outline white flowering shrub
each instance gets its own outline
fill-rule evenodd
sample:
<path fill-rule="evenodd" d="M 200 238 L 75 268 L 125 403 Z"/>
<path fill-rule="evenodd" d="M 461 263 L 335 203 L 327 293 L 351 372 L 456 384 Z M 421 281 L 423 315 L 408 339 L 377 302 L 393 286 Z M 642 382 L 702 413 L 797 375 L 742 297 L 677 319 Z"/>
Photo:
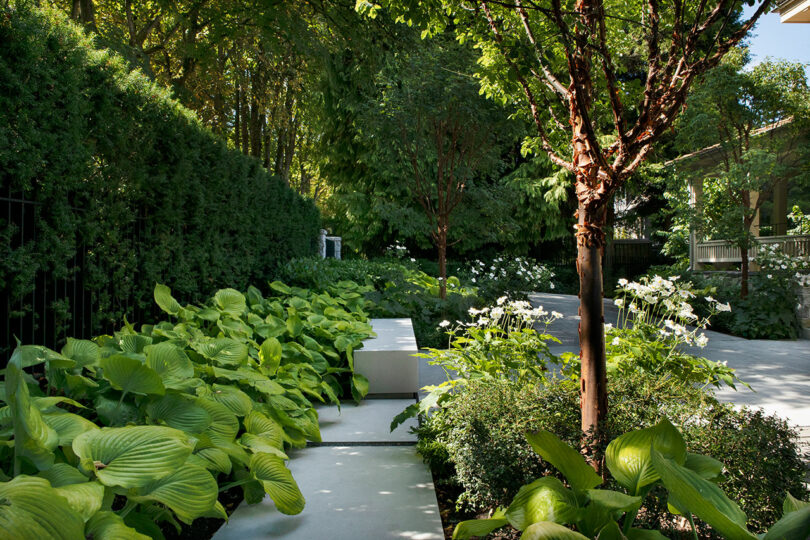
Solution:
<path fill-rule="evenodd" d="M 736 378 L 733 370 L 724 363 L 716 362 L 688 354 L 684 347 L 705 347 L 708 343 L 708 338 L 704 332 L 713 316 L 719 313 L 731 311 L 731 306 L 695 290 L 690 282 L 681 281 L 679 275 L 666 278 L 657 275 L 652 277 L 643 277 L 639 282 L 629 282 L 625 279 L 619 280 L 618 297 L 613 301 L 619 308 L 619 319 L 616 326 L 606 325 L 607 352 L 609 370 L 631 371 L 638 369 L 655 373 L 667 373 L 686 381 L 708 385 L 719 386 L 725 383 L 734 388 Z M 695 311 L 692 304 L 699 296 L 709 307 L 709 314 L 701 317 Z"/>
<path fill-rule="evenodd" d="M 778 279 L 781 280 L 793 281 L 800 286 L 810 286 L 810 256 L 796 257 L 784 253 L 780 247 L 774 244 L 761 246 L 755 259 L 755 263 L 760 267 L 760 274 L 764 275 L 768 280 Z"/>
<path fill-rule="evenodd" d="M 525 297 L 527 292 L 546 292 L 555 290 L 556 285 L 553 280 L 555 274 L 547 267 L 530 258 L 518 257 L 499 257 L 489 262 L 477 260 L 470 262 L 465 277 L 479 289 L 479 294 L 485 301 L 490 302 L 499 297 L 506 296 L 513 299 Z"/>
<path fill-rule="evenodd" d="M 447 380 L 439 385 L 422 388 L 430 394 L 418 403 L 410 406 L 393 420 L 392 429 L 408 418 L 427 411 L 434 406 L 441 406 L 454 397 L 453 390 L 473 380 L 509 380 L 522 385 L 546 381 L 548 377 L 548 363 L 559 363 L 560 359 L 550 352 L 548 342 L 560 342 L 547 332 L 548 326 L 563 315 L 557 312 L 548 312 L 541 307 L 534 308 L 526 301 L 521 300 L 513 301 L 502 295 L 492 306 L 479 309 L 469 308 L 470 322 L 444 320 L 438 325 L 448 336 L 448 349 L 428 349 L 426 353 L 417 355 L 428 359 L 430 364 L 439 366 L 446 372 Z"/>

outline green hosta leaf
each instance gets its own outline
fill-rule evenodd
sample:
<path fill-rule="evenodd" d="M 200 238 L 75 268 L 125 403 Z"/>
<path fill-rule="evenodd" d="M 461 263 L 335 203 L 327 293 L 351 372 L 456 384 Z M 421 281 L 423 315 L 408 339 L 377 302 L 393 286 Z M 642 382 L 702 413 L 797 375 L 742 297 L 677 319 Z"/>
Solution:
<path fill-rule="evenodd" d="M 527 528 L 521 536 L 521 540 L 588 540 L 586 536 L 553 522 L 544 521 L 533 524 Z"/>
<path fill-rule="evenodd" d="M 286 321 L 286 325 L 287 331 L 291 337 L 297 337 L 302 334 L 303 328 L 303 324 L 298 316 L 292 314 Z"/>
<path fill-rule="evenodd" d="M 262 344 L 259 351 L 259 359 L 264 372 L 270 375 L 275 374 L 279 366 L 282 355 L 282 347 L 280 342 L 274 337 L 269 337 Z"/>
<path fill-rule="evenodd" d="M 577 517 L 577 503 L 573 492 L 563 486 L 559 480 L 553 477 L 544 477 L 521 487 L 504 515 L 513 527 L 522 530 L 539 521 L 552 521 L 556 523 L 567 523 L 575 521 Z"/>
<path fill-rule="evenodd" d="M 139 334 L 127 334 L 121 335 L 117 334 L 118 338 L 118 342 L 121 348 L 124 353 L 131 353 L 135 355 L 141 355 L 146 347 L 152 343 L 152 339 L 150 336 Z"/>
<path fill-rule="evenodd" d="M 491 532 L 507 524 L 508 520 L 504 517 L 504 513 L 503 509 L 498 509 L 491 518 L 485 519 L 479 519 L 464 521 L 457 524 L 452 535 L 452 540 L 465 540 L 474 537 L 483 537 L 487 535 Z"/>
<path fill-rule="evenodd" d="M 254 477 L 261 483 L 265 491 L 271 498 L 280 512 L 285 514 L 292 515 L 300 513 L 304 509 L 305 500 L 290 472 L 286 467 L 283 460 L 279 457 L 263 453 L 256 453 L 251 459 L 249 468 Z"/>
<path fill-rule="evenodd" d="M 687 452 L 686 459 L 683 466 L 693 471 L 703 478 L 712 481 L 722 477 L 722 472 L 724 468 L 723 463 L 711 457 Z"/>
<path fill-rule="evenodd" d="M 142 534 L 125 524 L 123 519 L 112 511 L 103 511 L 95 514 L 87 523 L 85 531 L 85 537 L 95 540 L 152 540 L 150 537 Z"/>
<path fill-rule="evenodd" d="M 527 434 L 527 439 L 535 452 L 561 472 L 575 491 L 583 491 L 591 489 L 603 483 L 601 477 L 595 473 L 594 469 L 586 463 L 582 455 L 563 442 L 553 434 L 544 430 L 537 433 Z"/>
<path fill-rule="evenodd" d="M 244 341 L 253 337 L 253 328 L 239 320 L 229 319 L 220 319 L 217 323 L 218 328 L 227 336 L 235 339 L 239 341 Z"/>
<path fill-rule="evenodd" d="M 5 538 L 17 540 L 31 540 L 54 539 L 74 540 L 84 537 L 84 520 L 55 489 L 51 487 L 47 480 L 21 475 L 8 482 L 0 483 L 0 532 Z"/>
<path fill-rule="evenodd" d="M 283 429 L 278 423 L 257 411 L 252 411 L 245 419 L 244 423 L 246 432 L 252 434 L 260 436 L 272 445 L 279 449 L 283 448 Z"/>
<path fill-rule="evenodd" d="M 194 443 L 186 434 L 176 429 L 159 426 L 131 426 L 120 428 L 105 428 L 80 434 L 73 442 L 73 451 L 82 461 L 82 466 L 90 470 L 95 470 L 96 477 L 105 485 L 132 488 L 142 487 L 171 473 L 178 469 L 192 452 Z"/>
<path fill-rule="evenodd" d="M 785 499 L 783 503 L 783 514 L 788 514 L 788 513 L 800 510 L 803 508 L 810 506 L 810 502 L 801 501 L 795 498 L 788 492 Z"/>
<path fill-rule="evenodd" d="M 227 474 L 230 474 L 232 467 L 232 463 L 227 453 L 217 448 L 205 448 L 195 453 L 192 457 L 196 456 L 204 463 L 203 465 L 206 469 Z"/>
<path fill-rule="evenodd" d="M 711 482 L 702 478 L 696 473 L 680 465 L 673 460 L 666 457 L 654 447 L 651 456 L 653 465 L 670 494 L 677 499 L 677 507 L 681 510 L 690 512 L 704 521 L 729 540 L 750 540 L 757 538 L 746 529 L 747 517 L 737 504 L 727 498 L 721 489 Z"/>
<path fill-rule="evenodd" d="M 101 509 L 105 492 L 103 485 L 97 482 L 81 482 L 83 483 L 72 484 L 54 488 L 57 493 L 65 498 L 73 509 L 80 514 L 85 522 Z"/>
<path fill-rule="evenodd" d="M 214 303 L 219 310 L 236 319 L 240 318 L 247 308 L 246 304 L 246 300 L 243 294 L 233 288 L 218 290 L 214 297 Z"/>
<path fill-rule="evenodd" d="M 608 446 L 606 452 L 606 464 L 611 473 L 618 483 L 629 490 L 631 494 L 639 494 L 642 488 L 655 482 L 659 479 L 659 474 L 652 465 L 650 450 L 654 440 L 656 449 L 670 458 L 674 458 L 677 463 L 684 463 L 686 459 L 686 449 L 684 440 L 678 431 L 668 420 L 664 419 L 660 423 L 653 427 L 626 433 L 615 439 Z"/>
<path fill-rule="evenodd" d="M 250 449 L 254 453 L 265 453 L 277 456 L 286 461 L 290 458 L 276 446 L 272 440 L 261 436 L 248 433 L 243 433 L 239 441 L 243 446 Z"/>
<path fill-rule="evenodd" d="M 288 295 L 292 294 L 292 289 L 288 286 L 282 282 L 278 281 L 274 281 L 269 284 L 271 288 L 275 291 L 284 295 Z"/>
<path fill-rule="evenodd" d="M 14 437 L 14 451 L 17 456 L 27 458 L 40 470 L 49 468 L 54 463 L 54 455 L 52 450 L 58 445 L 58 433 L 45 422 L 38 408 L 33 406 L 23 372 L 20 365 L 24 361 L 18 347 L 10 359 L 5 371 L 5 383 L 6 397 L 13 423 Z"/>
<path fill-rule="evenodd" d="M 186 380 L 194 377 L 194 369 L 191 361 L 183 350 L 178 346 L 169 342 L 164 342 L 144 348 L 147 356 L 146 365 L 157 373 L 160 377 L 165 387 L 172 388 L 183 384 Z"/>
<path fill-rule="evenodd" d="M 367 378 L 363 375 L 358 373 L 353 373 L 351 381 L 351 390 L 353 398 L 357 401 L 361 400 L 368 394 L 369 390 L 369 382 Z"/>
<path fill-rule="evenodd" d="M 73 466 L 65 463 L 56 463 L 50 469 L 40 472 L 35 476 L 48 480 L 52 487 L 60 487 L 68 485 L 82 483 L 90 480 Z"/>
<path fill-rule="evenodd" d="M 638 497 L 630 496 L 620 492 L 609 490 L 601 490 L 591 489 L 586 492 L 591 503 L 611 511 L 616 511 L 627 512 L 639 508 L 642 502 L 642 498 Z"/>
<path fill-rule="evenodd" d="M 272 380 L 256 380 L 254 381 L 250 381 L 251 386 L 261 393 L 269 396 L 274 395 L 280 395 L 285 393 L 285 389 L 278 383 Z"/>
<path fill-rule="evenodd" d="M 172 297 L 170 288 L 161 284 L 156 284 L 154 291 L 154 299 L 157 305 L 165 312 L 171 315 L 177 316 L 180 312 L 182 308 L 178 302 Z"/>
<path fill-rule="evenodd" d="M 75 361 L 77 367 L 90 366 L 96 365 L 100 357 L 100 347 L 95 343 L 88 340 L 80 340 L 72 338 L 67 338 L 67 342 L 61 351 L 62 355 Z"/>
<path fill-rule="evenodd" d="M 611 519 L 599 530 L 597 540 L 626 540 L 618 524 L 615 520 Z"/>
<path fill-rule="evenodd" d="M 202 387 L 197 390 L 198 395 L 206 399 L 215 401 L 225 406 L 232 412 L 238 416 L 246 416 L 253 409 L 253 401 L 246 393 L 233 386 L 214 384 L 210 387 Z"/>
<path fill-rule="evenodd" d="M 115 389 L 128 393 L 161 395 L 165 393 L 165 389 L 158 373 L 138 360 L 121 355 L 114 355 L 100 361 L 104 378 L 108 380 Z"/>
<path fill-rule="evenodd" d="M 146 408 L 146 413 L 153 421 L 164 423 L 170 427 L 194 434 L 201 433 L 209 427 L 212 421 L 211 416 L 205 408 L 199 404 L 198 400 L 179 394 L 168 394 L 150 402 Z"/>
<path fill-rule="evenodd" d="M 806 540 L 810 534 L 810 507 L 805 503 L 806 506 L 801 507 L 786 514 L 770 528 L 764 537 L 764 540 Z"/>
<path fill-rule="evenodd" d="M 230 338 L 220 338 L 205 342 L 197 343 L 192 345 L 195 350 L 204 357 L 221 365 L 230 366 L 237 366 L 242 364 L 248 359 L 248 347 L 243 343 Z"/>
<path fill-rule="evenodd" d="M 237 417 L 225 406 L 217 402 L 203 398 L 199 398 L 197 404 L 204 408 L 209 414 L 211 419 L 211 423 L 206 432 L 213 436 L 218 437 L 226 441 L 233 441 L 239 429 L 239 422 Z"/>
<path fill-rule="evenodd" d="M 63 396 L 50 396 L 46 397 L 36 397 L 32 400 L 35 406 L 42 412 L 66 412 L 57 406 L 58 405 L 64 403 L 80 408 L 87 409 L 82 404 L 70 398 Z"/>
<path fill-rule="evenodd" d="M 124 425 L 128 423 L 140 423 L 141 413 L 139 409 L 130 403 L 109 399 L 102 395 L 98 395 L 94 402 L 96 411 L 101 419 L 109 425 Z"/>
<path fill-rule="evenodd" d="M 92 422 L 78 415 L 64 412 L 59 412 L 55 413 L 44 413 L 42 417 L 47 424 L 56 431 L 58 438 L 58 445 L 63 446 L 70 445 L 77 436 L 87 431 L 98 429 L 98 426 Z"/>
<path fill-rule="evenodd" d="M 210 473 L 204 468 L 189 464 L 185 464 L 176 471 L 169 475 L 149 483 L 138 490 L 136 495 L 129 498 L 138 502 L 153 501 L 161 503 L 173 510 L 179 519 L 187 524 L 211 510 L 217 501 L 218 485 Z"/>
<path fill-rule="evenodd" d="M 196 318 L 209 322 L 217 322 L 220 318 L 221 315 L 219 311 L 211 308 L 203 308 L 198 311 L 195 315 Z"/>
<path fill-rule="evenodd" d="M 37 345 L 25 345 L 16 347 L 14 354 L 19 354 L 19 360 L 18 365 L 22 368 L 30 367 L 45 362 L 50 368 L 65 369 L 74 368 L 77 362 L 46 347 Z"/>

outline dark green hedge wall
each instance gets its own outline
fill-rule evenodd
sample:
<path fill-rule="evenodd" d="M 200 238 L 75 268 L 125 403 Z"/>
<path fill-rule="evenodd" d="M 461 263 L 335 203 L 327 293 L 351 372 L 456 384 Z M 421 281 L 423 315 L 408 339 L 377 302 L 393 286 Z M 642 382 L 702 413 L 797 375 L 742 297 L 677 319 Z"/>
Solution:
<path fill-rule="evenodd" d="M 262 284 L 287 259 L 313 254 L 320 220 L 317 209 L 264 170 L 257 161 L 231 149 L 201 124 L 194 114 L 171 99 L 169 92 L 138 72 L 132 72 L 122 59 L 109 51 L 96 49 L 88 36 L 58 13 L 34 8 L 0 8 L 0 268 L 3 310 L 8 318 L 32 316 L 26 299 L 50 283 L 79 283 L 92 312 L 92 334 L 140 309 L 148 309 L 155 282 L 167 283 L 179 299 L 200 300 L 221 286 L 243 289 L 250 283 Z M 75 298 L 53 293 L 43 307 L 52 312 L 37 317 L 66 322 L 75 315 Z"/>

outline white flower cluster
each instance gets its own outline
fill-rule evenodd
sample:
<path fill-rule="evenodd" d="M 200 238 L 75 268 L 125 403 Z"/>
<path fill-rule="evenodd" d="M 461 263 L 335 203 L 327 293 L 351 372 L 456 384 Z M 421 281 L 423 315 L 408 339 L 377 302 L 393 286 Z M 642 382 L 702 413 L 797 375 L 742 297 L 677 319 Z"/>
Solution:
<path fill-rule="evenodd" d="M 482 261 L 476 260 L 472 262 L 469 271 L 471 275 L 471 280 L 474 284 L 480 280 L 518 279 L 525 283 L 528 291 L 540 284 L 547 284 L 550 289 L 555 289 L 554 283 L 551 281 L 555 274 L 545 266 L 527 258 L 519 257 L 510 258 L 498 257 L 490 264 L 486 264 Z"/>
<path fill-rule="evenodd" d="M 407 247 L 402 244 L 397 240 L 394 244 L 390 245 L 385 248 L 385 252 L 386 256 L 400 259 L 405 257 L 408 253 Z"/>
<path fill-rule="evenodd" d="M 795 257 L 783 252 L 781 248 L 775 244 L 760 246 L 755 261 L 761 268 L 763 272 L 767 272 L 768 279 L 773 279 L 774 274 L 784 277 L 788 277 L 796 281 L 802 287 L 810 286 L 810 256 L 799 256 Z"/>
<path fill-rule="evenodd" d="M 466 325 L 483 328 L 490 327 L 499 327 L 505 330 L 518 330 L 522 328 L 529 328 L 539 321 L 543 321 L 547 325 L 555 320 L 564 317 L 559 312 L 553 311 L 549 313 L 541 306 L 534 308 L 526 301 L 510 301 L 504 296 L 497 299 L 496 306 L 478 309 L 470 308 L 468 312 L 474 320 Z"/>

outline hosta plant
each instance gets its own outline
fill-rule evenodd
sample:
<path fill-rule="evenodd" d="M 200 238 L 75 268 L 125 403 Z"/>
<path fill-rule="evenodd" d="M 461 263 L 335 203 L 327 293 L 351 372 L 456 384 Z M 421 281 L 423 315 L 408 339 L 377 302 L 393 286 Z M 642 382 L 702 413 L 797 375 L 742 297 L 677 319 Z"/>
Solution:
<path fill-rule="evenodd" d="M 28 526 L 27 514 L 46 512 L 51 502 L 66 513 L 58 519 L 95 538 L 161 537 L 156 523 L 190 523 L 198 517 L 228 517 L 217 499 L 219 491 L 239 487 L 249 504 L 270 495 L 280 513 L 295 514 L 303 511 L 305 500 L 286 466 L 287 448 L 321 440 L 313 401 L 337 403 L 344 389 L 358 400 L 369 390 L 367 380 L 353 372 L 353 352 L 372 332 L 363 308 L 366 301 L 349 287 L 319 294 L 274 282 L 269 299 L 252 287 L 244 294 L 232 289 L 219 290 L 205 305 L 181 305 L 164 285 L 155 286 L 155 301 L 172 319 L 137 329 L 130 323 L 114 335 L 88 340 L 69 339 L 61 353 L 33 345 L 18 347 L 6 369 L 0 399 L 7 405 L 0 409 L 0 465 L 9 504 L 0 506 L 0 515 L 15 538 L 42 538 L 49 521 Z M 27 489 L 38 492 L 36 504 L 16 493 Z M 72 527 L 65 527 L 63 538 L 80 537 Z"/>
<path fill-rule="evenodd" d="M 523 486 L 507 509 L 499 508 L 490 518 L 460 522 L 456 528 L 452 538 L 461 539 L 485 535 L 508 524 L 523 532 L 521 540 L 570 539 L 666 539 L 659 531 L 634 528 L 634 521 L 646 497 L 654 486 L 661 484 L 668 492 L 670 513 L 685 517 L 696 539 L 695 518 L 701 519 L 728 540 L 758 540 L 746 527 L 746 515 L 714 482 L 723 475 L 723 464 L 713 458 L 688 452 L 683 438 L 676 428 L 665 419 L 653 427 L 627 433 L 612 441 L 607 447 L 605 463 L 612 476 L 626 492 L 598 488 L 604 482 L 577 452 L 546 430 L 526 435 L 534 451 L 559 471 L 567 479 L 568 487 L 555 477 L 547 476 Z M 800 501 L 787 494 L 783 508 L 784 516 L 762 536 L 763 540 L 805 539 L 810 531 L 810 503 Z"/>

